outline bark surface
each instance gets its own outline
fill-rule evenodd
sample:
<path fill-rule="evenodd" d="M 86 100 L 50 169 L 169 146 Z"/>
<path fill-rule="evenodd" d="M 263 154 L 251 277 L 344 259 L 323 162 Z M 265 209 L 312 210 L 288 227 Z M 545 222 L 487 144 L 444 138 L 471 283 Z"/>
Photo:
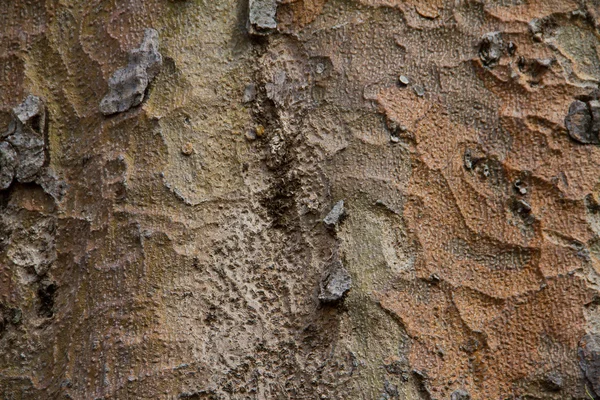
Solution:
<path fill-rule="evenodd" d="M 600 4 L 596 1 L 554 0 L 459 1 L 431 0 L 22 0 L 0 0 L 0 392 L 5 399 L 586 399 L 600 396 L 600 101 Z"/>

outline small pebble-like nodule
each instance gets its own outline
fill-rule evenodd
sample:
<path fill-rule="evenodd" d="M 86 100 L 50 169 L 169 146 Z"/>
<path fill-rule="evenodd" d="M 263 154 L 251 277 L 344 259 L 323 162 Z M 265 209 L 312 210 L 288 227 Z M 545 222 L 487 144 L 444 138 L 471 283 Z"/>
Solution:
<path fill-rule="evenodd" d="M 425 89 L 420 85 L 416 85 L 412 87 L 416 95 L 420 97 L 423 97 L 425 93 Z"/>

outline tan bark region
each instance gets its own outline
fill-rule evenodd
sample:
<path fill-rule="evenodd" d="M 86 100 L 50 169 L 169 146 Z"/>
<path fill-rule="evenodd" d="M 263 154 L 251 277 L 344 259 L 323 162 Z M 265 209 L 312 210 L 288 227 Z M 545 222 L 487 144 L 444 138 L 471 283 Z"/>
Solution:
<path fill-rule="evenodd" d="M 17 123 L 15 109 L 30 93 L 43 99 L 48 124 L 43 133 L 47 157 L 42 173 L 29 182 L 15 180 L 0 196 L 0 392 L 8 399 L 98 398 L 233 399 L 431 399 L 588 398 L 598 383 L 592 368 L 582 372 L 577 350 L 582 336 L 600 333 L 597 311 L 600 149 L 571 139 L 563 121 L 575 97 L 590 96 L 599 79 L 597 6 L 568 1 L 464 1 L 289 0 L 277 2 L 277 29 L 248 33 L 249 7 L 270 2 L 226 1 L 16 1 L 0 8 L 0 143 Z M 318 300 L 324 277 L 340 264 L 352 275 L 352 287 L 341 302 L 326 305 Z M 140 46 L 148 28 L 157 30 L 162 66 L 158 75 L 139 73 Z M 117 93 L 143 89 L 141 104 L 120 113 L 104 116 L 98 106 L 110 87 Z M 326 228 L 322 221 L 337 200 L 345 200 L 346 217 Z M 16 162 L 2 153 L 0 175 Z M 30 117 L 25 128 L 35 130 L 40 122 Z"/>
<path fill-rule="evenodd" d="M 400 317 L 415 341 L 411 350 L 411 364 L 427 375 L 433 397 L 448 398 L 456 386 L 465 387 L 474 398 L 505 398 L 511 395 L 543 391 L 551 377 L 561 376 L 564 385 L 578 385 L 577 345 L 585 330 L 584 306 L 590 303 L 594 293 L 575 272 L 588 273 L 595 263 L 586 249 L 594 242 L 597 232 L 589 222 L 585 198 L 596 190 L 598 156 L 595 147 L 585 147 L 570 140 L 563 127 L 564 111 L 575 95 L 586 91 L 564 81 L 574 75 L 577 80 L 590 77 L 575 72 L 579 63 L 597 65 L 580 59 L 560 60 L 560 47 L 539 48 L 551 41 L 560 41 L 564 30 L 578 23 L 566 22 L 564 28 L 558 23 L 552 38 L 541 44 L 535 43 L 526 25 L 507 36 L 516 43 L 516 52 L 492 69 L 484 68 L 478 58 L 466 65 L 466 60 L 446 65 L 432 91 L 420 99 L 411 91 L 393 88 L 381 91 L 380 102 L 389 118 L 408 127 L 415 154 L 412 178 L 406 190 L 408 198 L 403 214 L 408 228 L 420 246 L 415 272 L 419 280 L 403 280 L 380 293 L 381 305 Z M 532 68 L 523 57 L 552 57 L 553 63 L 547 68 Z M 527 13 L 540 18 L 543 10 L 529 7 Z M 473 110 L 460 110 L 461 102 L 473 105 Z M 504 10 L 503 20 L 512 21 L 510 11 Z M 556 13 L 555 21 L 568 20 L 566 16 Z M 579 26 L 584 36 L 587 29 Z M 407 45 L 407 58 L 412 53 Z"/>
<path fill-rule="evenodd" d="M 284 0 L 279 3 L 277 12 L 279 29 L 300 29 L 314 20 L 317 16 L 321 14 L 323 7 L 327 0 Z"/>

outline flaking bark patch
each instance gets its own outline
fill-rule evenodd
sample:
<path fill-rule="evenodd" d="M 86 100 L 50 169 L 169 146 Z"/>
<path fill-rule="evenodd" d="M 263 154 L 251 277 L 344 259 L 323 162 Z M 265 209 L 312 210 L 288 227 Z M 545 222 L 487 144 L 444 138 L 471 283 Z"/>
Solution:
<path fill-rule="evenodd" d="M 486 66 L 491 67 L 497 64 L 502 56 L 504 49 L 504 45 L 501 32 L 492 32 L 484 34 L 482 37 L 479 48 L 479 55 L 483 64 Z"/>
<path fill-rule="evenodd" d="M 46 217 L 38 220 L 29 227 L 16 227 L 12 233 L 7 251 L 7 257 L 13 263 L 24 268 L 30 269 L 38 276 L 45 276 L 50 267 L 57 257 L 55 243 L 55 239 L 56 224 L 54 218 Z"/>
<path fill-rule="evenodd" d="M 8 188 L 14 180 L 24 183 L 32 182 L 38 177 L 46 161 L 45 150 L 45 140 L 44 136 L 46 121 L 45 107 L 41 99 L 37 96 L 29 95 L 22 103 L 13 109 L 13 118 L 8 129 L 2 136 L 3 140 L 0 144 L 0 190 Z"/>
<path fill-rule="evenodd" d="M 146 96 L 148 86 L 158 73 L 162 65 L 162 56 L 158 51 L 159 43 L 157 31 L 149 28 L 145 30 L 144 38 L 139 48 L 132 50 L 129 54 L 129 62 L 127 66 L 116 71 L 108 81 L 109 91 L 100 103 L 100 111 L 105 115 L 109 115 L 124 112 L 142 103 Z"/>
<path fill-rule="evenodd" d="M 340 200 L 335 204 L 331 210 L 323 220 L 324 224 L 330 228 L 333 228 L 345 217 L 346 213 L 344 206 L 344 201 Z"/>
<path fill-rule="evenodd" d="M 352 280 L 350 275 L 340 262 L 338 260 L 332 267 L 325 278 L 321 283 L 321 288 L 319 296 L 319 300 L 324 303 L 335 303 L 341 300 L 351 288 L 352 284 Z"/>
<path fill-rule="evenodd" d="M 276 15 L 277 11 L 277 4 L 276 0 L 249 0 L 249 12 L 248 29 L 250 34 L 257 35 L 263 35 L 273 32 L 277 27 Z"/>
<path fill-rule="evenodd" d="M 578 350 L 580 362 L 580 366 L 586 378 L 591 385 L 593 391 L 597 396 L 600 391 L 600 341 L 598 337 L 594 335 L 588 334 L 581 339 Z"/>
<path fill-rule="evenodd" d="M 600 126 L 600 103 L 596 100 L 591 100 L 587 103 L 580 100 L 575 100 L 570 105 L 568 114 L 565 118 L 565 125 L 571 138 L 580 143 L 585 144 L 600 144 L 599 134 Z"/>

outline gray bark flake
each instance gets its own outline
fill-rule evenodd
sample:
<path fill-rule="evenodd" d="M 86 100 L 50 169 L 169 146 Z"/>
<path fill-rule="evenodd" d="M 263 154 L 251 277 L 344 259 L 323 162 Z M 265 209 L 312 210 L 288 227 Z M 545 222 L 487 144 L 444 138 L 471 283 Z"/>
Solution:
<path fill-rule="evenodd" d="M 17 165 L 17 156 L 16 152 L 11 145 L 7 142 L 2 142 L 0 145 L 0 190 L 7 189 L 11 184 L 13 180 L 15 174 L 15 170 Z"/>
<path fill-rule="evenodd" d="M 52 218 L 45 218 L 35 222 L 31 227 L 20 226 L 15 229 L 11 236 L 7 251 L 7 258 L 16 265 L 26 268 L 30 268 L 39 276 L 44 276 L 57 257 L 55 245 L 55 233 L 56 229 L 55 222 Z"/>
<path fill-rule="evenodd" d="M 40 174 L 36 180 L 36 183 L 40 185 L 45 192 L 50 195 L 56 200 L 61 200 L 66 193 L 67 188 L 67 184 L 63 181 L 57 176 L 52 168 L 45 168 L 45 170 Z"/>
<path fill-rule="evenodd" d="M 587 334 L 580 340 L 578 351 L 581 369 L 583 370 L 585 377 L 592 386 L 593 391 L 597 394 L 600 393 L 600 344 L 597 336 Z"/>
<path fill-rule="evenodd" d="M 250 34 L 257 35 L 265 35 L 270 33 L 277 28 L 276 16 L 277 6 L 276 0 L 249 0 L 249 11 L 248 30 Z"/>
<path fill-rule="evenodd" d="M 462 389 L 461 389 L 454 391 L 451 395 L 451 400 L 470 400 L 471 398 L 468 392 Z"/>
<path fill-rule="evenodd" d="M 575 100 L 570 105 L 568 114 L 565 118 L 565 125 L 571 138 L 580 143 L 587 144 L 600 144 L 598 133 L 600 126 L 600 102 L 593 100 L 586 103 L 580 100 Z"/>
<path fill-rule="evenodd" d="M 124 68 L 117 70 L 109 80 L 109 92 L 100 103 L 100 111 L 105 115 L 109 115 L 126 111 L 133 107 L 138 106 L 145 98 L 148 86 L 158 73 L 162 65 L 162 57 L 158 50 L 159 45 L 158 32 L 153 29 L 146 29 L 143 40 L 139 48 L 130 51 L 128 65 Z"/>
<path fill-rule="evenodd" d="M 44 106 L 42 102 L 38 96 L 29 95 L 22 103 L 14 108 L 13 111 L 14 114 L 22 124 L 26 124 L 36 116 L 41 116 L 44 112 Z"/>
<path fill-rule="evenodd" d="M 333 266 L 325 278 L 321 283 L 321 288 L 319 296 L 319 300 L 324 303 L 334 303 L 340 301 L 351 288 L 352 284 L 352 280 L 350 275 L 340 262 L 338 261 Z"/>
<path fill-rule="evenodd" d="M 44 105 L 41 99 L 30 94 L 22 103 L 13 109 L 13 118 L 7 131 L 2 136 L 3 140 L 0 144 L 0 190 L 8 188 L 14 179 L 24 183 L 35 181 L 46 161 L 45 152 L 45 140 L 44 136 L 46 115 Z"/>
<path fill-rule="evenodd" d="M 341 220 L 345 216 L 344 202 L 342 199 L 335 204 L 331 210 L 324 219 L 323 222 L 329 227 L 335 227 Z"/>
<path fill-rule="evenodd" d="M 499 61 L 502 55 L 504 46 L 502 38 L 501 32 L 490 32 L 483 35 L 480 42 L 479 49 L 479 56 L 482 62 L 485 66 L 490 67 L 496 65 Z"/>
<path fill-rule="evenodd" d="M 44 141 L 43 137 L 37 135 L 30 130 L 17 130 L 14 134 L 8 137 L 7 140 L 17 152 L 17 163 L 15 171 L 15 178 L 20 182 L 31 182 L 35 180 L 45 161 L 44 145 Z"/>

